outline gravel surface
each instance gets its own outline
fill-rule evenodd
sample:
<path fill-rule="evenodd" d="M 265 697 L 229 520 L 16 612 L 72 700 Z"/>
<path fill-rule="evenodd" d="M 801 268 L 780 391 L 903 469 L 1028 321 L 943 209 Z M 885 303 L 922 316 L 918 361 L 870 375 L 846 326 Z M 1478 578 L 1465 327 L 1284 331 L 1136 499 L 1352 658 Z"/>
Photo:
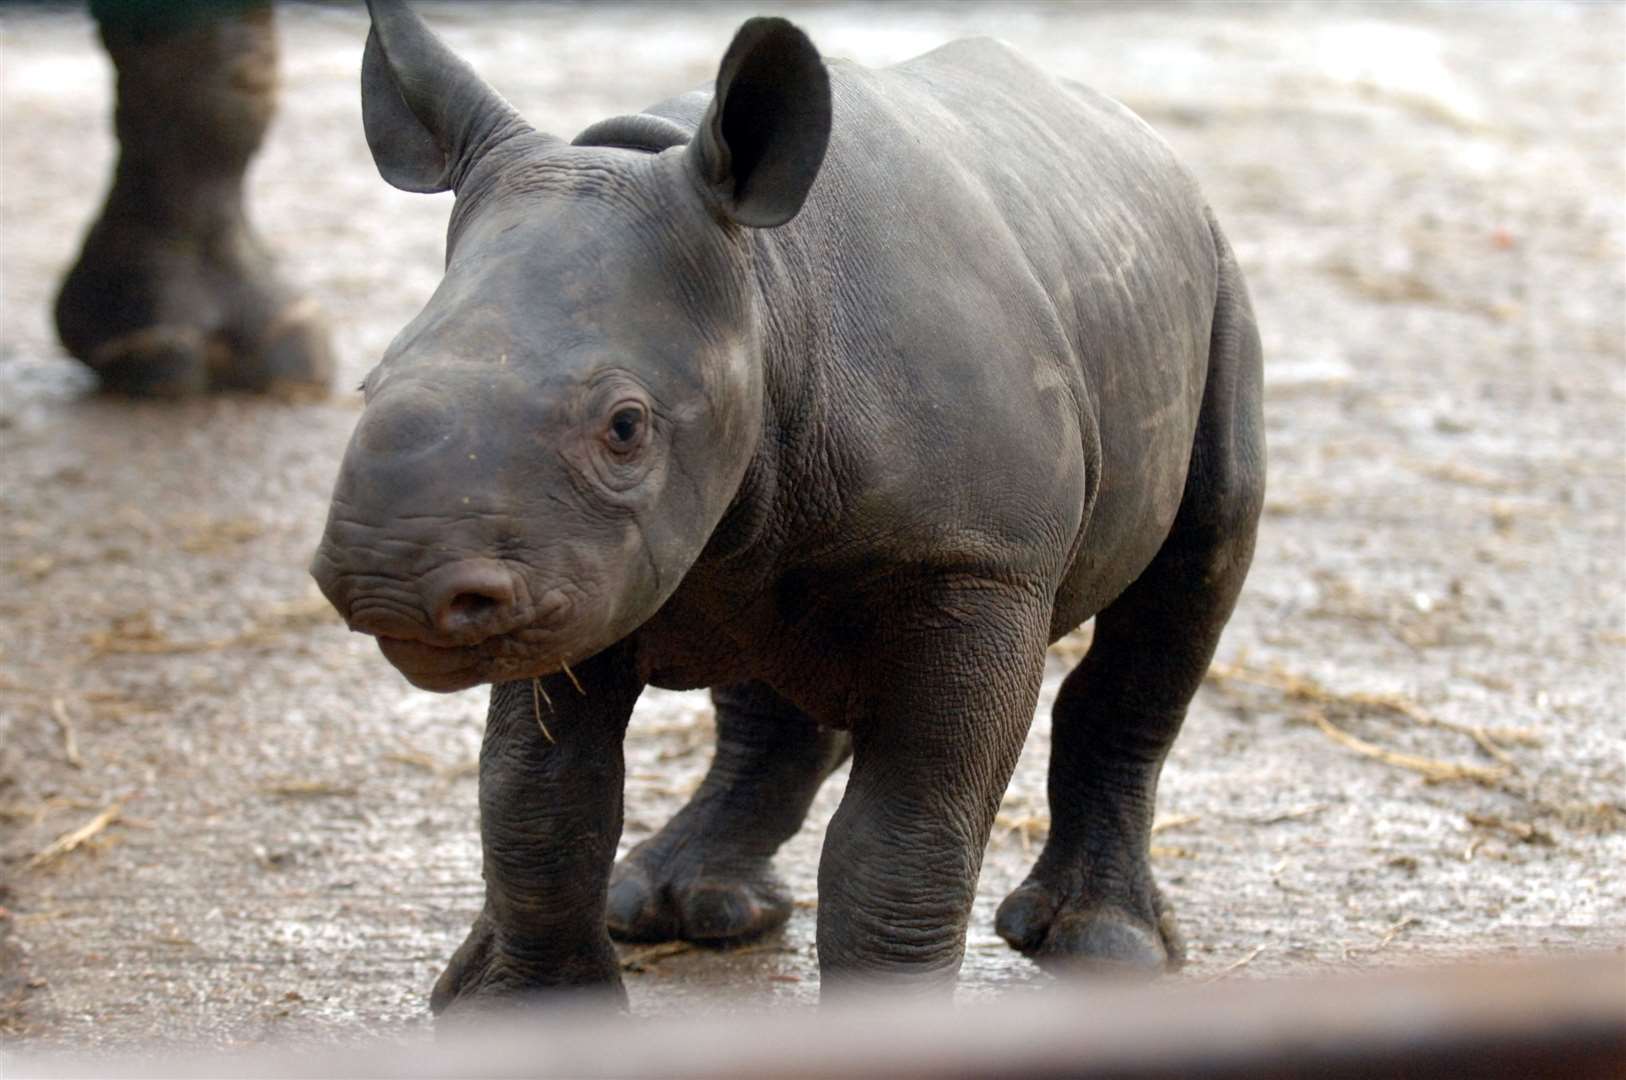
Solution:
<path fill-rule="evenodd" d="M 1626 948 L 1626 264 L 1626 7 L 1506 5 L 895 7 L 782 4 L 828 53 L 884 64 L 965 34 L 990 33 L 1128 103 L 1165 134 L 1203 182 L 1248 275 L 1266 347 L 1271 488 L 1254 574 L 1163 780 L 1155 862 L 1191 943 L 1188 978 L 1245 977 L 1509 952 Z M 255 220 L 334 321 L 342 388 L 329 404 L 281 405 L 238 397 L 165 405 L 106 401 L 53 340 L 48 305 L 104 189 L 111 156 L 108 67 L 81 10 L 9 8 L 0 16 L 0 570 L 0 1034 L 14 1047 L 321 1041 L 427 1031 L 426 992 L 481 902 L 474 776 L 485 695 L 416 693 L 321 605 L 304 573 L 359 398 L 348 391 L 437 283 L 448 198 L 402 195 L 378 180 L 362 139 L 356 83 L 365 23 L 358 7 L 283 7 L 285 103 L 251 182 Z M 562 133 L 706 81 L 746 7 L 554 6 L 425 5 L 435 26 L 539 126 Z M 817 997 L 812 935 L 817 847 L 842 785 L 837 776 L 780 862 L 800 907 L 785 933 L 744 952 L 628 950 L 629 988 L 638 1013 L 805 1004 Z M 1057 646 L 1040 710 L 984 865 L 961 996 L 1011 992 L 1047 981 L 993 935 L 992 912 L 1043 843 L 1049 698 L 1080 642 Z M 705 696 L 649 692 L 630 731 L 626 845 L 652 833 L 700 778 L 712 730 Z M 95 834 L 59 858 L 37 856 L 85 825 Z"/>

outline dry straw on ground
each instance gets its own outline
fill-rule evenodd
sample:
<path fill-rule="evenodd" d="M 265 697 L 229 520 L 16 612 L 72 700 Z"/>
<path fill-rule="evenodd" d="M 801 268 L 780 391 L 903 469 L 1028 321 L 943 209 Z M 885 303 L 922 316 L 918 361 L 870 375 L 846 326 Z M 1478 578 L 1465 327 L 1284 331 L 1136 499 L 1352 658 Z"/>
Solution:
<path fill-rule="evenodd" d="M 454 779 L 477 772 L 478 768 L 478 761 L 465 761 L 448 764 L 438 760 L 426 752 L 408 747 L 400 751 L 385 753 L 382 759 L 422 770 L 442 780 Z"/>
<path fill-rule="evenodd" d="M 43 867 L 80 848 L 99 835 L 120 818 L 122 811 L 122 803 L 112 803 L 84 824 L 59 836 L 55 841 L 35 854 L 27 864 L 31 870 Z"/>
<path fill-rule="evenodd" d="M 1261 944 L 1239 959 L 1202 981 L 1206 983 L 1218 982 L 1246 967 L 1267 950 L 1268 946 Z"/>
<path fill-rule="evenodd" d="M 62 738 L 64 757 L 70 765 L 77 769 L 82 769 L 84 764 L 79 750 L 76 732 L 65 701 L 61 696 L 55 696 L 51 702 L 51 713 L 59 728 Z"/>
<path fill-rule="evenodd" d="M 319 780 L 289 780 L 264 786 L 261 790 L 264 794 L 287 798 L 304 798 L 347 797 L 357 795 L 358 789 L 354 786 Z"/>
<path fill-rule="evenodd" d="M 1362 755 L 1390 765 L 1418 773 L 1431 782 L 1441 782 L 1464 779 L 1488 785 L 1495 784 L 1507 777 L 1510 770 L 1507 766 L 1488 767 L 1444 761 L 1396 751 L 1367 742 L 1352 735 L 1333 724 L 1322 711 L 1312 710 L 1307 714 L 1317 728 L 1334 741 Z"/>
<path fill-rule="evenodd" d="M 1420 924 L 1421 920 L 1413 915 L 1405 915 L 1389 926 L 1375 943 L 1368 945 L 1345 945 L 1342 950 L 1343 960 L 1350 961 L 1360 957 L 1377 953 L 1385 949 L 1402 934 L 1412 927 Z"/>
<path fill-rule="evenodd" d="M 1412 700 L 1393 694 L 1334 691 L 1307 677 L 1282 671 L 1216 663 L 1209 668 L 1208 681 L 1223 687 L 1245 684 L 1275 691 L 1288 701 L 1301 706 L 1300 715 L 1335 742 L 1360 755 L 1419 774 L 1432 783 L 1463 779 L 1493 787 L 1506 779 L 1518 768 L 1505 745 L 1538 745 L 1540 737 L 1527 729 L 1460 724 L 1437 717 Z M 1400 717 L 1416 725 L 1460 734 L 1472 739 L 1479 748 L 1498 763 L 1494 767 L 1451 762 L 1393 750 L 1356 737 L 1332 721 L 1331 714 L 1336 711 L 1356 716 L 1383 714 Z"/>
<path fill-rule="evenodd" d="M 85 638 L 92 651 L 91 659 L 105 655 L 131 654 L 138 655 L 170 655 L 207 652 L 272 643 L 292 632 L 320 625 L 337 623 L 337 616 L 324 598 L 314 596 L 269 608 L 260 613 L 254 624 L 237 634 L 196 640 L 174 640 L 154 624 L 148 615 L 142 614 L 116 620 L 109 629 L 93 632 Z"/>

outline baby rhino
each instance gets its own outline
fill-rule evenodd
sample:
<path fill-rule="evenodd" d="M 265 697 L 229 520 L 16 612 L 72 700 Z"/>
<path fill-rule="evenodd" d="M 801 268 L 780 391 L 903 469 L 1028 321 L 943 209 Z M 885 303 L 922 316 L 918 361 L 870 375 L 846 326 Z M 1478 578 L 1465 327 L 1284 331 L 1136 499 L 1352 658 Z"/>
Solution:
<path fill-rule="evenodd" d="M 365 381 L 366 406 L 345 455 L 313 573 L 335 608 L 416 686 L 441 692 L 493 684 L 479 780 L 486 903 L 434 990 L 434 1010 L 565 987 L 623 995 L 612 939 L 735 942 L 779 927 L 792 906 L 770 865 L 777 847 L 796 832 L 821 782 L 850 755 L 851 777 L 823 844 L 816 923 L 823 986 L 953 986 L 989 828 L 1035 712 L 1048 643 L 1094 617 L 1094 642 L 1054 703 L 1050 836 L 1032 872 L 998 909 L 997 932 L 1043 966 L 1161 970 L 1181 958 L 1174 923 L 1147 864 L 1158 773 L 1240 590 L 1253 548 L 1264 474 L 1259 341 L 1238 265 L 1193 181 L 1145 124 L 1109 98 L 1045 75 L 997 41 L 962 41 L 887 69 L 823 60 L 803 32 L 781 18 L 746 21 L 723 56 L 715 85 L 593 126 L 569 143 L 534 130 L 397 0 L 373 0 L 362 78 L 365 134 L 383 178 L 407 191 L 455 191 L 443 282 Z M 643 687 L 712 688 L 719 744 L 707 776 L 686 807 L 618 864 L 625 728 Z"/>

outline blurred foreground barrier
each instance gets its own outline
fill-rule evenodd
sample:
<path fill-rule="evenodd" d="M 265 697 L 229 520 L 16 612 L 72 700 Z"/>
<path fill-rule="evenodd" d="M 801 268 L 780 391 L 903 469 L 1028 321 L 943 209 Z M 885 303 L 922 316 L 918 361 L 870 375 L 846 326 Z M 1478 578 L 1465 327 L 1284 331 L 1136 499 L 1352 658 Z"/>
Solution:
<path fill-rule="evenodd" d="M 851 1077 L 855 1078 L 1034 1077 L 1548 1077 L 1626 1077 L 1626 956 L 1617 953 L 1559 960 L 1323 978 L 1131 987 L 1059 987 L 956 1008 L 875 1000 L 830 1008 L 645 1020 L 605 1017 L 543 1005 L 421 1044 L 380 1043 L 317 1051 L 265 1046 L 228 1055 L 99 1059 L 0 1057 L 0 1076 L 466 1077 Z"/>

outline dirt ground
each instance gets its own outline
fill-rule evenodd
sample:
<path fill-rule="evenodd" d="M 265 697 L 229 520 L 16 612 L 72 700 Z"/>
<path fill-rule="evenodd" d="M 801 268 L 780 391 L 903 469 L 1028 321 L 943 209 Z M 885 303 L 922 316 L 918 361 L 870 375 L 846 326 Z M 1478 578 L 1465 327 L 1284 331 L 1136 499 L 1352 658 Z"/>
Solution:
<path fill-rule="evenodd" d="M 881 64 L 961 35 L 994 32 L 1049 66 L 1125 100 L 1165 134 L 1203 182 L 1248 274 L 1266 345 L 1271 491 L 1252 580 L 1164 775 L 1154 860 L 1191 943 L 1188 978 L 1245 977 L 1516 952 L 1626 947 L 1626 171 L 1626 7 L 1510 3 L 1480 6 L 782 6 L 829 53 Z M 236 397 L 176 405 L 104 401 L 53 339 L 48 305 L 103 190 L 111 158 L 108 68 L 81 10 L 9 8 L 0 16 L 0 569 L 0 1037 L 16 1047 L 347 1040 L 365 1033 L 423 1037 L 428 988 L 480 904 L 474 776 L 485 695 L 416 693 L 320 603 L 305 575 L 341 450 L 359 412 L 353 386 L 437 282 L 448 199 L 399 194 L 377 178 L 362 137 L 356 82 L 365 25 L 359 6 L 282 8 L 286 98 L 251 185 L 257 223 L 332 318 L 343 371 L 332 403 L 289 406 Z M 707 80 L 745 7 L 611 6 L 426 5 L 435 25 L 537 125 L 563 134 Z M 629 986 L 636 1012 L 805 1004 L 817 997 L 812 935 L 817 849 L 842 785 L 838 776 L 780 862 L 800 907 L 784 934 L 743 952 L 628 950 Z M 1043 843 L 1049 696 L 1079 643 L 1057 647 L 1041 708 L 984 863 L 961 997 L 1007 992 L 1047 981 L 993 935 L 992 912 Z M 704 771 L 712 726 L 705 696 L 649 692 L 630 732 L 626 845 L 658 828 Z M 52 841 L 88 825 L 83 844 L 51 858 Z"/>

